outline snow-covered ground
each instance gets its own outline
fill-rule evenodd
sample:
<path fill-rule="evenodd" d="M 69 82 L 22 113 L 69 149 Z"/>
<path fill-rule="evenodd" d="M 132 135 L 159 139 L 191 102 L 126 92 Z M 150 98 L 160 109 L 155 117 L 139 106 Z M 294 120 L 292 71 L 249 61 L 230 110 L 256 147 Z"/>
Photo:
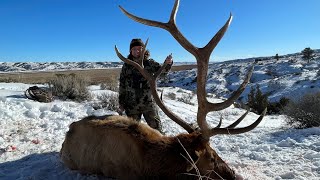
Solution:
<path fill-rule="evenodd" d="M 89 115 L 115 114 L 115 112 L 104 110 L 94 110 L 88 102 L 76 103 L 76 102 L 56 100 L 50 103 L 35 102 L 24 97 L 24 91 L 31 85 L 19 83 L 0 83 L 0 179 L 8 180 L 19 179 L 105 179 L 95 175 L 82 175 L 76 171 L 72 171 L 64 166 L 59 157 L 59 152 L 70 123 Z M 298 179 L 313 180 L 320 179 L 320 127 L 300 130 L 292 129 L 284 125 L 285 117 L 281 115 L 275 115 L 265 117 L 258 127 L 248 133 L 237 135 L 218 135 L 211 138 L 211 145 L 224 160 L 246 179 L 252 180 L 283 179 Z M 188 122 L 195 122 L 197 108 L 196 101 L 194 106 L 170 99 L 165 94 L 175 92 L 178 97 L 185 93 L 191 93 L 189 91 L 171 87 L 166 87 L 164 91 L 164 102 L 170 109 Z M 222 111 L 209 113 L 207 119 L 212 126 L 217 125 L 221 114 L 224 118 L 223 125 L 229 125 L 246 111 L 232 106 Z M 165 133 L 169 135 L 174 135 L 185 131 L 160 111 Z M 249 113 L 239 127 L 248 125 L 259 117 L 255 113 Z M 100 90 L 98 86 L 90 86 L 90 91 L 94 94 L 111 91 L 105 90 Z M 222 100 L 211 97 L 210 102 L 217 102 Z"/>

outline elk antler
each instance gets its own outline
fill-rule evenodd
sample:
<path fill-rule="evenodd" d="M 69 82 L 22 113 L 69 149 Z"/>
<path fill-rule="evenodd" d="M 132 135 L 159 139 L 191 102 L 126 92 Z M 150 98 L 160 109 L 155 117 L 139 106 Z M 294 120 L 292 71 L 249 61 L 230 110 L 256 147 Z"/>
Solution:
<path fill-rule="evenodd" d="M 197 62 L 197 93 L 198 105 L 197 122 L 203 134 L 204 138 L 208 139 L 212 136 L 218 134 L 234 134 L 243 133 L 251 130 L 259 124 L 263 117 L 266 110 L 261 115 L 253 124 L 247 127 L 243 128 L 234 129 L 235 126 L 224 128 L 219 128 L 219 126 L 215 128 L 210 128 L 206 121 L 206 116 L 209 112 L 224 109 L 228 107 L 237 99 L 238 99 L 248 83 L 253 71 L 253 66 L 249 71 L 244 81 L 235 93 L 225 101 L 221 103 L 212 103 L 207 100 L 206 95 L 206 86 L 208 66 L 210 56 L 216 46 L 222 38 L 229 26 L 232 20 L 232 16 L 231 14 L 224 25 L 207 44 L 206 46 L 199 48 L 195 46 L 187 40 L 179 30 L 176 25 L 175 19 L 179 4 L 179 0 L 176 0 L 171 13 L 169 21 L 166 23 L 150 20 L 138 17 L 128 12 L 120 6 L 121 11 L 127 16 L 137 22 L 150 26 L 158 27 L 166 30 L 178 41 L 180 45 L 195 57 Z M 145 72 L 141 66 L 134 65 L 149 82 L 151 87 L 152 93 L 155 98 L 156 102 L 163 111 L 173 120 L 186 129 L 189 133 L 195 131 L 190 126 L 166 108 L 160 99 L 156 91 L 156 76 L 152 77 Z M 115 47 L 118 56 L 122 61 L 128 62 L 118 51 Z M 235 122 L 239 123 L 244 117 L 245 115 Z M 131 60 L 129 64 L 135 64 Z"/>

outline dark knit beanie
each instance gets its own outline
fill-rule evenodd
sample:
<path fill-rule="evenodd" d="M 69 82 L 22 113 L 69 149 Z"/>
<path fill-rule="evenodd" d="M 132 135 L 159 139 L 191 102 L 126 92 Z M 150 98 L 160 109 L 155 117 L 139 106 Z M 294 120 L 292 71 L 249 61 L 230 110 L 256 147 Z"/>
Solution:
<path fill-rule="evenodd" d="M 144 44 L 142 40 L 140 39 L 132 39 L 132 40 L 130 44 L 130 49 L 131 51 L 132 47 L 137 46 L 144 46 Z"/>

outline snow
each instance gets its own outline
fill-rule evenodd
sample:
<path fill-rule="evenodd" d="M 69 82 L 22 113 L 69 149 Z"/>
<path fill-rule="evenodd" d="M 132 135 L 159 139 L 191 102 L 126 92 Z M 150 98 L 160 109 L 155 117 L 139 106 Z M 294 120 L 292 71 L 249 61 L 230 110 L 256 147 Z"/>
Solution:
<path fill-rule="evenodd" d="M 56 100 L 50 103 L 40 103 L 24 98 L 23 94 L 25 89 L 31 85 L 19 83 L 0 83 L 0 179 L 96 179 L 103 178 L 95 175 L 82 175 L 76 171 L 71 171 L 60 162 L 59 152 L 70 123 L 89 115 L 116 114 L 116 112 L 95 110 L 86 102 L 81 103 Z M 258 127 L 248 133 L 237 135 L 218 135 L 211 138 L 211 145 L 225 161 L 246 179 L 319 179 L 320 175 L 320 127 L 298 130 L 287 127 L 284 122 L 285 117 L 281 115 L 274 115 L 265 117 Z M 164 102 L 169 108 L 190 123 L 195 121 L 197 105 L 190 105 L 164 97 Z M 225 110 L 208 114 L 207 120 L 213 127 L 217 124 L 221 115 L 224 117 L 223 125 L 229 125 L 246 111 L 232 106 Z M 174 135 L 185 131 L 177 125 L 160 112 L 166 135 Z M 250 112 L 238 127 L 249 125 L 259 116 Z M 188 92 L 179 88 L 166 87 L 163 92 L 175 92 L 176 94 Z M 92 93 L 101 92 L 95 85 L 90 88 Z M 217 102 L 222 100 L 210 98 L 210 102 Z"/>

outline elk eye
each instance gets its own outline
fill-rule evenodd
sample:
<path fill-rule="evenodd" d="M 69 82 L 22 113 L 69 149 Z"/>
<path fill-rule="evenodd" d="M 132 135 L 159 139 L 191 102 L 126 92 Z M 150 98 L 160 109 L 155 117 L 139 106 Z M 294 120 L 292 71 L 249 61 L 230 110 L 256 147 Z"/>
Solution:
<path fill-rule="evenodd" d="M 214 157 L 213 159 L 212 157 L 210 160 L 211 163 L 214 163 L 215 161 Z"/>

